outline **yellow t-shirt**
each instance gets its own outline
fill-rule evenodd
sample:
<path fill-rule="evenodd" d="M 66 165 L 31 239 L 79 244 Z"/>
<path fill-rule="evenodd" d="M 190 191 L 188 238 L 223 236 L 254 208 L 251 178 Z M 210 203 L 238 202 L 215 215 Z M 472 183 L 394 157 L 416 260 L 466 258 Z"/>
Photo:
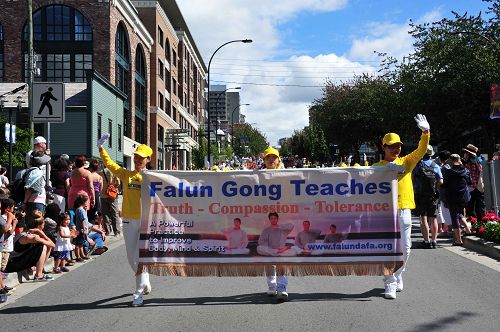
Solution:
<path fill-rule="evenodd" d="M 105 149 L 101 148 L 100 155 L 106 168 L 107 168 L 116 176 L 120 179 L 123 185 L 123 190 L 122 213 L 123 218 L 132 219 L 141 219 L 141 196 L 142 174 L 136 171 L 131 171 L 124 168 L 115 163 L 109 156 Z"/>
<path fill-rule="evenodd" d="M 422 133 L 417 149 L 403 157 L 399 157 L 392 163 L 399 165 L 403 165 L 406 173 L 398 175 L 398 209 L 413 209 L 416 207 L 414 199 L 414 195 L 412 179 L 412 172 L 418 162 L 422 159 L 426 152 L 430 139 L 430 132 Z M 383 159 L 378 162 L 372 165 L 374 166 L 385 166 L 389 163 Z"/>

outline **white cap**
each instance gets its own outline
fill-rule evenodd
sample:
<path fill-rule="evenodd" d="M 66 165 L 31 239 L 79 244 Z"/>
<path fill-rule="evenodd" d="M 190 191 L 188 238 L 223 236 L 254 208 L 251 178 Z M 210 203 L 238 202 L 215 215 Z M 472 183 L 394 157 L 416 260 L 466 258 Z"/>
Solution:
<path fill-rule="evenodd" d="M 34 144 L 47 143 L 46 139 L 42 136 L 37 136 L 36 138 L 35 136 L 34 143 Z"/>

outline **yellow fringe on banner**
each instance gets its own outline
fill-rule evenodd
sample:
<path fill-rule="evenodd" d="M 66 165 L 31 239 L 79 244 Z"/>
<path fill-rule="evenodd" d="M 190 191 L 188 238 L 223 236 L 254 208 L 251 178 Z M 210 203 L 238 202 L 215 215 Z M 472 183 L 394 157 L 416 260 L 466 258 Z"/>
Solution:
<path fill-rule="evenodd" d="M 345 263 L 339 263 L 319 264 L 315 263 L 287 264 L 239 264 L 235 263 L 227 264 L 176 264 L 154 263 L 139 263 L 138 273 L 147 272 L 155 275 L 162 276 L 203 277 L 209 276 L 226 277 L 253 277 L 266 275 L 266 270 L 272 265 L 277 265 L 277 275 L 285 274 L 289 276 L 347 276 L 351 275 L 362 276 L 378 276 L 391 274 L 404 264 L 401 262 L 394 262 L 373 262 Z"/>

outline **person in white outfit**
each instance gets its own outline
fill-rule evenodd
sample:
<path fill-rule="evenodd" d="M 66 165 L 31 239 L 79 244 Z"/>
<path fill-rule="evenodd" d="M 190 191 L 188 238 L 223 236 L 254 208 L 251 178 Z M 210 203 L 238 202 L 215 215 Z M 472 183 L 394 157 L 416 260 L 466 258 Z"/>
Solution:
<path fill-rule="evenodd" d="M 249 254 L 250 250 L 247 248 L 248 244 L 248 237 L 245 231 L 241 229 L 241 218 L 234 218 L 233 223 L 234 227 L 222 231 L 229 243 L 228 244 L 223 252 L 219 252 L 222 254 L 241 255 Z"/>
<path fill-rule="evenodd" d="M 134 153 L 134 170 L 128 170 L 113 162 L 102 145 L 109 138 L 109 134 L 105 134 L 98 142 L 98 147 L 104 166 L 120 179 L 123 185 L 123 201 L 122 206 L 123 228 L 123 232 L 128 261 L 136 277 L 136 289 L 133 295 L 132 307 L 143 306 L 143 295 L 151 293 L 151 286 L 148 272 L 138 271 L 139 255 L 139 242 L 141 218 L 141 195 L 142 175 L 141 171 L 145 170 L 147 165 L 151 161 L 152 150 L 149 146 L 142 144 L 138 146 Z"/>
<path fill-rule="evenodd" d="M 264 229 L 259 237 L 257 249 L 258 254 L 265 256 L 296 256 L 296 252 L 293 248 L 286 245 L 286 241 L 289 233 L 293 230 L 294 226 L 293 224 L 282 224 L 278 225 L 279 217 L 278 213 L 272 212 L 267 215 L 271 226 Z M 278 299 L 286 300 L 288 296 L 287 290 L 288 280 L 287 276 L 283 274 L 277 276 L 276 267 L 274 264 L 271 268 L 266 271 L 268 288 L 267 294 L 271 296 L 277 295 Z"/>

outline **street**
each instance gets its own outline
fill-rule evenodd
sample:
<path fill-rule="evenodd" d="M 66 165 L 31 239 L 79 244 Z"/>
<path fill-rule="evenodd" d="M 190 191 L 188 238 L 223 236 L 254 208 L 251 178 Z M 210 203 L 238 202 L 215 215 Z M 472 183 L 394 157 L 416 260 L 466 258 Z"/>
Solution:
<path fill-rule="evenodd" d="M 500 263 L 462 248 L 452 247 L 449 239 L 441 239 L 439 243 L 442 247 L 436 250 L 417 249 L 421 239 L 419 232 L 413 236 L 414 247 L 406 274 L 404 291 L 399 293 L 396 300 L 383 299 L 382 277 L 291 277 L 289 285 L 290 300 L 284 304 L 264 295 L 266 284 L 264 278 L 211 278 L 151 277 L 153 292 L 145 297 L 144 306 L 139 308 L 129 307 L 134 283 L 126 258 L 123 242 L 119 241 L 111 245 L 110 251 L 67 274 L 42 285 L 30 282 L 20 285 L 8 304 L 0 308 L 3 331 L 33 330 L 52 331 L 78 330 L 95 331 L 276 331 L 282 330 L 295 331 L 371 331 L 375 330 L 394 331 L 494 331 L 500 324 L 498 309 L 500 305 Z M 24 288 L 37 287 L 23 296 Z M 414 220 L 414 233 L 418 227 Z"/>

